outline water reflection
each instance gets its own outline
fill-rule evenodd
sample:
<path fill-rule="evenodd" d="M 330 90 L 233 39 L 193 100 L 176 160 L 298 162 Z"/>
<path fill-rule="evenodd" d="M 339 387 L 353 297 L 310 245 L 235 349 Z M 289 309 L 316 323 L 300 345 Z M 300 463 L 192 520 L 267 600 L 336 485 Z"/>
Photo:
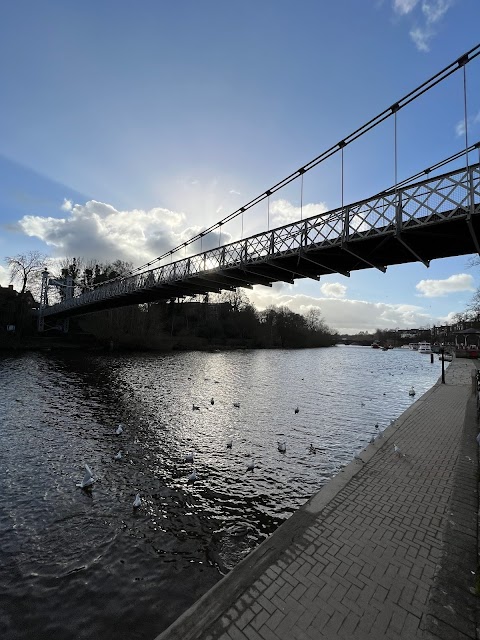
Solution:
<path fill-rule="evenodd" d="M 154 637 L 273 530 L 367 443 L 378 425 L 384 428 L 414 401 L 407 392 L 414 384 L 418 397 L 439 378 L 441 364 L 415 352 L 341 347 L 319 350 L 116 355 L 72 354 L 27 354 L 0 360 L 2 461 L 5 472 L 0 479 L 0 628 L 5 630 L 1 638 L 112 638 L 119 635 L 148 639 Z M 91 493 L 77 488 L 87 463 L 97 479 Z M 142 508 L 134 510 L 132 504 L 137 492 L 142 496 Z M 186 480 L 195 467 L 198 479 L 192 484 Z M 254 471 L 246 471 L 250 458 L 255 460 Z M 278 451 L 278 441 L 286 442 L 286 452 Z M 194 463 L 185 460 L 187 452 L 194 452 Z M 125 430 L 120 436 L 115 433 L 120 422 Z M 114 459 L 120 449 L 123 458 Z"/>

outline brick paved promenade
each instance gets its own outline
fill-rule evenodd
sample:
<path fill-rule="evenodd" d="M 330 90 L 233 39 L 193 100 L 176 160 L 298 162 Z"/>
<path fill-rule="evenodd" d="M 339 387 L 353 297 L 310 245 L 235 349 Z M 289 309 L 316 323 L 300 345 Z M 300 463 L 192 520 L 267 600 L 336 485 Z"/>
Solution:
<path fill-rule="evenodd" d="M 473 594 L 477 567 L 477 431 L 471 380 L 474 363 L 459 358 L 446 371 L 446 385 L 437 384 L 416 402 L 373 444 L 362 453 L 363 463 L 357 460 L 349 465 L 161 635 L 156 640 L 244 640 L 387 639 L 442 638 L 446 640 L 476 639 L 477 599 Z M 402 457 L 394 453 L 394 442 L 401 449 Z"/>

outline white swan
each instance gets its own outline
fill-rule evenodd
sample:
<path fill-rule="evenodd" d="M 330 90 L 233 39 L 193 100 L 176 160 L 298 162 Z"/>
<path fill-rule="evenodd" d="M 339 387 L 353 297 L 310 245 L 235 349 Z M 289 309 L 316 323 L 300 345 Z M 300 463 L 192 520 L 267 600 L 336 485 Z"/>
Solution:
<path fill-rule="evenodd" d="M 95 478 L 94 478 L 91 470 L 87 464 L 85 464 L 85 473 L 82 481 L 75 486 L 85 489 L 91 487 L 94 483 L 95 482 Z"/>
<path fill-rule="evenodd" d="M 141 498 L 139 493 L 137 493 L 135 499 L 133 503 L 133 508 L 137 509 L 138 508 L 141 506 Z"/>
<path fill-rule="evenodd" d="M 255 464 L 253 459 L 251 459 L 247 464 L 247 471 L 253 471 L 255 467 Z"/>
<path fill-rule="evenodd" d="M 120 424 L 117 427 L 116 432 L 115 430 L 116 435 L 121 435 L 123 432 L 123 426 L 124 425 Z"/>
<path fill-rule="evenodd" d="M 113 457 L 117 460 L 119 460 L 123 457 L 122 456 L 121 450 Z"/>
<path fill-rule="evenodd" d="M 194 459 L 194 455 L 193 452 L 188 452 L 185 456 L 185 460 L 183 461 L 192 463 Z"/>
<path fill-rule="evenodd" d="M 409 396 L 415 396 L 416 393 L 414 388 L 413 385 L 409 391 Z"/>
<path fill-rule="evenodd" d="M 198 478 L 196 471 L 196 469 L 194 469 L 187 479 L 188 482 L 191 483 L 195 482 Z"/>

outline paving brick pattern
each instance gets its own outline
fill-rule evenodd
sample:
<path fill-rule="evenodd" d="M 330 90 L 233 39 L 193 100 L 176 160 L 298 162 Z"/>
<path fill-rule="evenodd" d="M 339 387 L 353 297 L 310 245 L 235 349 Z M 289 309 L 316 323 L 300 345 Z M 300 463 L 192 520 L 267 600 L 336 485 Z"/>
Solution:
<path fill-rule="evenodd" d="M 420 399 L 376 442 L 374 455 L 364 463 L 354 462 L 360 469 L 279 555 L 233 602 L 226 602 L 224 613 L 196 636 L 205 640 L 315 640 L 320 638 L 357 640 L 383 638 L 408 640 L 423 637 L 427 613 L 427 603 L 442 552 L 443 536 L 448 518 L 456 464 L 460 449 L 466 406 L 471 393 L 472 362 L 457 360 L 447 371 L 447 385 L 437 385 Z M 394 452 L 394 442 L 399 446 L 402 456 Z"/>

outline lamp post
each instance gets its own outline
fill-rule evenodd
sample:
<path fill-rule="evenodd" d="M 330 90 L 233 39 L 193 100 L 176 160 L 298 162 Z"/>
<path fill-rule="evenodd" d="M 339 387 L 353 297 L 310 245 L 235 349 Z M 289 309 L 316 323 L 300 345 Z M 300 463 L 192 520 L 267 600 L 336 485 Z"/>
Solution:
<path fill-rule="evenodd" d="M 441 356 L 442 374 L 441 380 L 442 384 L 445 384 L 445 372 L 444 355 L 445 351 L 444 347 L 441 347 L 440 352 Z"/>

